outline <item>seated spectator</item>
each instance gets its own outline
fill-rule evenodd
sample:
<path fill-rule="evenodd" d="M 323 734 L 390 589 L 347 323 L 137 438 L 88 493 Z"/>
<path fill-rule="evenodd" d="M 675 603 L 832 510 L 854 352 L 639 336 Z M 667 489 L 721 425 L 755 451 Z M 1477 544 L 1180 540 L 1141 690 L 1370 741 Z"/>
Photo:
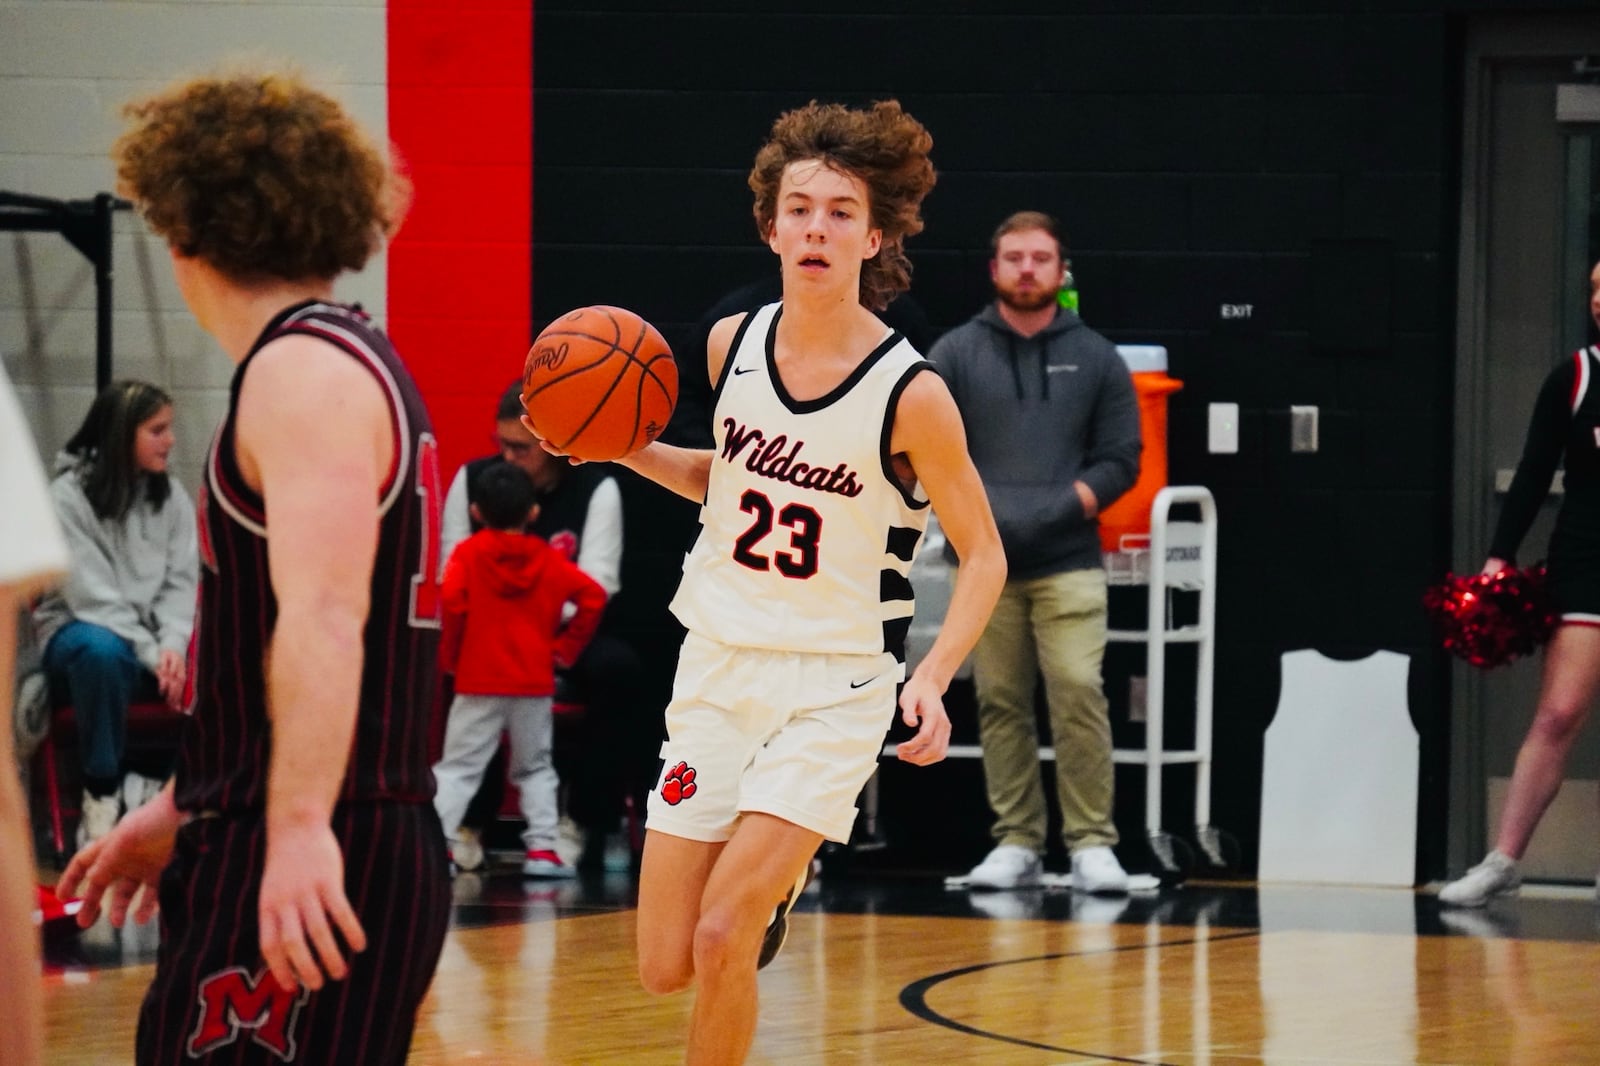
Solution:
<path fill-rule="evenodd" d="M 552 759 L 554 668 L 572 666 L 596 629 L 607 597 L 602 587 L 542 539 L 525 531 L 539 511 L 536 489 L 525 471 L 508 463 L 497 463 L 482 472 L 471 511 L 481 528 L 456 547 L 446 565 L 442 591 L 444 613 L 440 664 L 455 675 L 455 696 L 449 711 L 443 756 L 433 770 L 437 781 L 436 806 L 454 856 L 462 820 L 505 731 L 510 735 L 511 779 L 518 789 L 524 820 L 524 877 L 569 878 L 574 872 L 556 853 L 559 817 L 558 778 Z M 570 620 L 562 620 L 569 605 L 573 608 Z"/>
<path fill-rule="evenodd" d="M 33 615 L 54 700 L 74 706 L 82 758 L 83 802 L 78 845 L 107 834 L 121 817 L 127 712 L 134 700 L 159 698 L 180 710 L 187 681 L 186 654 L 196 614 L 198 570 L 195 507 L 167 469 L 174 442 L 172 400 L 163 390 L 144 382 L 124 381 L 109 386 L 94 401 L 84 421 L 58 457 L 50 494 L 69 546 L 71 569 L 65 585 L 42 600 Z M 136 776 L 128 791 L 147 791 Z"/>
<path fill-rule="evenodd" d="M 538 514 L 528 529 L 554 547 L 602 586 L 609 598 L 601 627 L 574 665 L 558 677 L 562 697 L 585 707 L 556 754 L 560 775 L 567 784 L 567 812 L 582 842 L 576 856 L 579 866 L 594 869 L 604 864 L 607 839 L 620 825 L 626 793 L 639 790 L 630 781 L 630 766 L 653 759 L 662 737 L 643 724 L 638 681 L 641 671 L 636 649 L 616 635 L 613 617 L 620 603 L 623 550 L 623 500 L 611 467 L 602 463 L 573 466 L 543 451 L 521 421 L 520 382 L 514 382 L 501 394 L 494 417 L 497 452 L 465 463 L 452 482 L 443 505 L 441 546 L 446 554 L 481 524 L 471 517 L 471 504 L 478 502 L 482 474 L 503 461 L 523 470 L 532 479 L 541 499 Z M 502 763 L 496 760 L 469 808 L 453 851 L 458 868 L 472 870 L 482 864 L 481 834 L 500 809 Z M 644 760 L 634 755 L 634 749 L 649 750 Z M 653 761 L 647 774 L 653 784 Z"/>

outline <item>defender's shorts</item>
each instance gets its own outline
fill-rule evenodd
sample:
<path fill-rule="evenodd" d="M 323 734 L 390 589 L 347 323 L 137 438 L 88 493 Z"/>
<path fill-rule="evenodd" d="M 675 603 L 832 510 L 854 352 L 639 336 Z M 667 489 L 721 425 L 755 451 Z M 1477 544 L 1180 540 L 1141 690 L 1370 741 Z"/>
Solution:
<path fill-rule="evenodd" d="M 720 842 L 731 838 L 743 812 L 765 812 L 845 844 L 856 818 L 855 800 L 873 771 L 896 709 L 896 691 L 906 669 L 891 653 L 860 655 L 786 652 L 725 645 L 690 632 L 683 644 L 671 702 L 666 711 L 667 741 L 662 745 L 663 769 L 648 804 L 648 828 L 692 840 Z"/>
<path fill-rule="evenodd" d="M 162 874 L 160 889 L 161 942 L 155 974 L 139 1015 L 136 1061 L 143 1066 L 195 1062 L 262 1065 L 403 1064 L 407 1058 L 416 1011 L 430 983 L 447 930 L 451 895 L 443 837 L 432 803 L 374 802 L 339 804 L 331 822 L 343 854 L 346 894 L 367 936 L 367 950 L 345 957 L 351 971 L 345 980 L 327 982 L 321 990 L 282 991 L 263 963 L 259 948 L 258 899 L 266 846 L 265 818 L 262 814 L 196 818 L 178 831 L 172 862 Z"/>

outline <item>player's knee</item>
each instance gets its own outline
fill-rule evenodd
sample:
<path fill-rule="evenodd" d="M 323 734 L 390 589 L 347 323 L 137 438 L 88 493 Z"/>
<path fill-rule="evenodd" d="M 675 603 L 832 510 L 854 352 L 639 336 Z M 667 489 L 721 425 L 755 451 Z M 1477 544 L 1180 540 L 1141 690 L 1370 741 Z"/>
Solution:
<path fill-rule="evenodd" d="M 726 969 L 735 959 L 749 937 L 740 935 L 741 930 L 736 914 L 730 909 L 711 909 L 703 914 L 696 928 L 693 943 L 694 966 L 699 973 L 717 973 Z"/>
<path fill-rule="evenodd" d="M 693 961 L 691 957 L 641 950 L 638 969 L 641 985 L 648 994 L 656 996 L 671 995 L 685 990 L 693 983 L 694 973 Z"/>
<path fill-rule="evenodd" d="M 639 969 L 640 982 L 645 991 L 652 996 L 666 996 L 676 994 L 689 988 L 693 980 L 692 968 L 651 965 L 641 962 Z"/>
<path fill-rule="evenodd" d="M 1548 743 L 1564 746 L 1576 739 L 1585 719 L 1587 707 L 1576 700 L 1545 697 L 1538 706 L 1530 734 Z"/>

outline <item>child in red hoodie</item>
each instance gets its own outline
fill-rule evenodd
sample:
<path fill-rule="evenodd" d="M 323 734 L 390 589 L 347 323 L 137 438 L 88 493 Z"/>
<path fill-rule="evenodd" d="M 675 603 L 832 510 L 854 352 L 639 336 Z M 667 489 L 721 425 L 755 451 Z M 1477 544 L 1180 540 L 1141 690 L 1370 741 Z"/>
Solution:
<path fill-rule="evenodd" d="M 510 736 L 510 778 L 518 789 L 526 823 L 524 877 L 567 878 L 573 873 L 555 853 L 558 827 L 557 775 L 552 762 L 552 701 L 555 666 L 570 667 L 596 631 L 606 599 L 603 588 L 542 539 L 522 531 L 537 513 L 537 490 L 525 471 L 509 463 L 500 463 L 483 472 L 473 516 L 484 527 L 456 547 L 443 576 L 443 630 L 440 649 L 441 668 L 455 673 L 455 698 L 449 710 L 443 756 L 434 769 L 437 785 L 435 804 L 448 839 L 453 843 L 465 812 L 504 731 Z M 570 602 L 577 609 L 563 625 L 563 612 Z"/>

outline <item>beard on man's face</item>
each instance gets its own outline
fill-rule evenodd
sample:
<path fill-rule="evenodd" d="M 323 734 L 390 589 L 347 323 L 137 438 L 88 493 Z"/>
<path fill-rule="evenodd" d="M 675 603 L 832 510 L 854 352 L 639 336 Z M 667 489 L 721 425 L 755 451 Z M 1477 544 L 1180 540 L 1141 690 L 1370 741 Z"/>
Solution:
<path fill-rule="evenodd" d="M 1056 292 L 1037 285 L 1031 287 L 1023 291 L 1019 291 L 1014 287 L 1002 286 L 998 284 L 994 286 L 996 297 L 1009 308 L 1021 312 L 1031 312 L 1043 309 L 1056 301 Z"/>

